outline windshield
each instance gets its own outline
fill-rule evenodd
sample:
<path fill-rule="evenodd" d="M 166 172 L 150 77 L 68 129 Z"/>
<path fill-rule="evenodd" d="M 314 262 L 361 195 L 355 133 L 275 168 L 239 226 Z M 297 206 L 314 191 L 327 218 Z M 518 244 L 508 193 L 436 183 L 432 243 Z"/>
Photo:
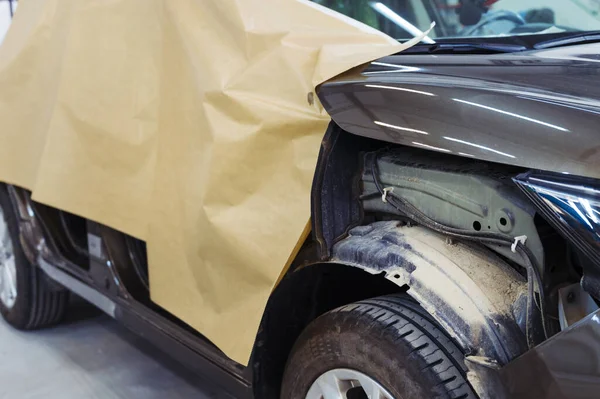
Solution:
<path fill-rule="evenodd" d="M 312 0 L 318 3 L 369 25 L 399 40 L 408 39 L 427 29 L 432 21 L 436 21 L 436 26 L 429 36 L 433 38 L 464 37 L 492 37 L 600 30 L 600 0 L 382 0 L 378 1 L 368 0 Z"/>

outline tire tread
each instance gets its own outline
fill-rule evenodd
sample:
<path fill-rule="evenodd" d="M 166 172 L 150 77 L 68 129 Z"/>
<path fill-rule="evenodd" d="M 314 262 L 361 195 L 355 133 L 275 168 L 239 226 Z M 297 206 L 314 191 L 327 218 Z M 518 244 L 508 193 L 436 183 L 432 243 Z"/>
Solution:
<path fill-rule="evenodd" d="M 26 330 L 35 330 L 56 324 L 63 319 L 67 309 L 70 295 L 69 291 L 52 283 L 41 269 L 27 259 L 21 245 L 19 224 L 15 209 L 13 208 L 6 184 L 0 184 L 0 202 L 12 241 L 17 271 L 17 300 L 12 308 L 7 309 L 0 302 L 0 311 L 7 322 L 17 329 Z"/>
<path fill-rule="evenodd" d="M 328 331 L 335 336 L 339 333 L 339 326 L 346 326 L 344 331 L 352 331 L 353 326 L 361 326 L 359 331 L 366 336 L 371 335 L 373 339 L 388 343 L 388 350 L 394 347 L 403 358 L 403 362 L 417 372 L 411 378 L 425 378 L 420 382 L 430 398 L 449 399 L 474 399 L 478 398 L 466 377 L 467 369 L 464 363 L 464 354 L 425 310 L 403 293 L 367 299 L 334 309 L 316 319 L 305 330 L 297 341 L 288 360 L 284 377 L 282 395 L 294 392 L 298 379 L 298 371 L 294 371 L 294 362 L 299 360 L 299 367 L 306 369 L 306 365 L 301 366 L 301 362 L 308 362 L 318 369 L 324 366 L 315 366 L 314 359 L 320 359 L 328 364 L 334 364 L 339 355 L 336 349 L 340 344 L 320 337 L 321 331 Z M 396 384 L 393 373 L 386 378 L 391 385 Z"/>
<path fill-rule="evenodd" d="M 462 351 L 452 341 L 437 325 L 424 309 L 417 304 L 408 299 L 403 295 L 390 295 L 357 302 L 376 311 L 383 309 L 393 314 L 397 321 L 403 320 L 407 322 L 405 327 L 409 327 L 409 331 L 399 332 L 403 329 L 396 329 L 397 335 L 397 340 L 403 340 L 413 348 L 409 356 L 419 357 L 428 363 L 427 367 L 422 371 L 429 370 L 437 374 L 441 380 L 435 387 L 442 387 L 451 399 L 477 398 L 466 378 L 467 369 L 464 364 Z M 426 349 L 434 346 L 438 350 L 425 354 Z M 337 311 L 345 311 L 344 307 L 334 310 Z"/>
<path fill-rule="evenodd" d="M 34 330 L 50 326 L 58 323 L 63 319 L 68 302 L 69 293 L 65 290 L 57 290 L 52 287 L 43 273 L 37 266 L 32 266 L 31 281 L 32 288 L 31 292 L 32 306 L 29 320 L 24 329 L 29 330 Z"/>

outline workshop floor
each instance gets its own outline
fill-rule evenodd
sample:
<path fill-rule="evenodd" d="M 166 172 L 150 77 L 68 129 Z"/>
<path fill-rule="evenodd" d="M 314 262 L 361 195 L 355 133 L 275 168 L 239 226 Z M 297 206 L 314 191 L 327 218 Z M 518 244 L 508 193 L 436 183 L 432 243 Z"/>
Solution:
<path fill-rule="evenodd" d="M 42 398 L 79 399 L 84 398 L 125 399 L 183 399 L 191 398 L 198 399 L 217 398 L 221 396 L 210 389 L 197 377 L 141 339 L 123 328 L 107 316 L 86 304 L 76 303 L 72 308 L 66 323 L 50 329 L 24 333 L 13 329 L 0 318 L 0 399 L 29 399 Z"/>

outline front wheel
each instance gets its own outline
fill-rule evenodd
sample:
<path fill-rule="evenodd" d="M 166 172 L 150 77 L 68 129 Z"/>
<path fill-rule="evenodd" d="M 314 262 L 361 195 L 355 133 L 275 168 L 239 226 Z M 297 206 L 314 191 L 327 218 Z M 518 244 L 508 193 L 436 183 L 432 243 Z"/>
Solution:
<path fill-rule="evenodd" d="M 342 307 L 329 312 L 314 320 L 303 332 L 295 344 L 285 369 L 281 397 L 288 399 L 385 399 L 430 398 L 464 399 L 477 397 L 466 379 L 466 369 L 462 352 L 419 305 L 404 296 L 394 295 L 366 300 Z"/>

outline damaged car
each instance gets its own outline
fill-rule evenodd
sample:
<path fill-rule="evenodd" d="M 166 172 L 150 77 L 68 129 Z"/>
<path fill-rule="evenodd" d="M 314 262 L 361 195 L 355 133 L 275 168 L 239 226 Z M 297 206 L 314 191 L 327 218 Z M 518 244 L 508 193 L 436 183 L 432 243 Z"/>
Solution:
<path fill-rule="evenodd" d="M 74 292 L 224 388 L 233 397 L 305 399 L 496 398 L 597 398 L 598 380 L 600 273 L 600 84 L 600 3 L 595 1 L 489 0 L 314 0 L 318 3 L 402 41 L 424 33 L 432 20 L 436 25 L 416 46 L 350 70 L 320 85 L 315 93 L 331 120 L 322 140 L 310 194 L 310 232 L 269 296 L 247 366 L 231 359 L 214 343 L 151 299 L 146 242 L 116 229 L 33 199 L 30 190 L 7 183 L 0 188 L 0 310 L 5 320 L 18 329 L 36 329 L 58 323 L 66 313 L 69 293 Z"/>

